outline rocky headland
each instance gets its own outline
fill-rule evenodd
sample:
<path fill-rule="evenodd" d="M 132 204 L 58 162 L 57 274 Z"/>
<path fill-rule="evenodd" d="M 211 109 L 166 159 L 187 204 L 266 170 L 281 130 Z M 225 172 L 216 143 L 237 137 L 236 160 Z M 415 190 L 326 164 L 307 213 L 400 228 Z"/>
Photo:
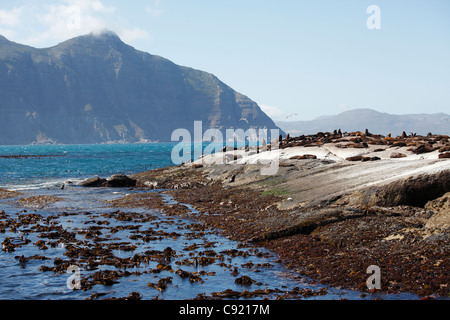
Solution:
<path fill-rule="evenodd" d="M 225 131 L 228 127 L 251 128 L 278 128 L 256 103 L 246 96 L 234 90 L 210 73 L 178 65 L 162 57 L 137 50 L 123 42 L 114 32 L 106 31 L 99 33 L 92 33 L 70 39 L 50 48 L 35 48 L 10 41 L 0 35 L 0 133 L 0 145 L 131 143 L 170 142 L 173 131 L 179 128 L 192 130 L 194 121 L 202 121 L 204 130 L 213 128 Z"/>

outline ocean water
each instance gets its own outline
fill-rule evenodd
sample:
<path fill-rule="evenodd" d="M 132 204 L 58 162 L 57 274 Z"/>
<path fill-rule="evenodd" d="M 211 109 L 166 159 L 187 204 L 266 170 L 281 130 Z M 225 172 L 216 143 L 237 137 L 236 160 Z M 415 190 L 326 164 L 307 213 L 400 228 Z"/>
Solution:
<path fill-rule="evenodd" d="M 57 196 L 62 200 L 43 208 L 31 208 L 24 210 L 15 199 L 0 200 L 0 209 L 9 220 L 18 220 L 25 215 L 34 214 L 40 217 L 37 224 L 59 226 L 71 232 L 77 233 L 77 237 L 88 249 L 96 246 L 95 240 L 88 238 L 81 231 L 96 223 L 102 236 L 108 243 L 134 245 L 135 249 L 130 251 L 117 249 L 112 252 L 117 256 L 126 259 L 153 249 L 161 251 L 169 247 L 177 252 L 177 261 L 170 261 L 171 269 L 155 273 L 147 271 L 156 269 L 158 264 L 155 260 L 129 270 L 141 273 L 120 278 L 117 283 L 108 286 L 98 284 L 87 290 L 72 290 L 68 285 L 69 274 L 42 271 L 42 267 L 54 267 L 54 259 L 67 259 L 65 243 L 61 242 L 44 250 L 35 245 L 40 240 L 52 242 L 28 226 L 6 229 L 0 233 L 0 243 L 8 239 L 17 245 L 14 252 L 0 251 L 0 299 L 72 299 L 79 300 L 89 298 L 94 293 L 100 293 L 102 298 L 125 297 L 132 292 L 138 292 L 145 299 L 168 299 L 172 300 L 191 299 L 201 295 L 206 296 L 229 289 L 237 291 L 270 289 L 276 292 L 269 296 L 255 297 L 253 299 L 274 298 L 296 287 L 318 291 L 324 286 L 313 284 L 277 263 L 277 257 L 261 248 L 244 248 L 238 243 L 225 238 L 214 230 L 196 230 L 195 220 L 170 217 L 155 211 L 140 209 L 122 209 L 123 212 L 138 213 L 153 217 L 148 222 L 139 225 L 139 230 L 152 230 L 152 234 L 164 235 L 148 241 L 137 240 L 130 228 L 134 222 L 116 220 L 107 214 L 118 209 L 108 207 L 107 202 L 141 190 L 98 188 L 90 189 L 76 186 L 76 182 L 94 176 L 108 177 L 113 174 L 130 174 L 172 165 L 171 153 L 176 143 L 151 144 L 69 145 L 27 146 L 0 146 L 0 188 L 19 191 L 23 197 L 37 195 Z M 394 295 L 368 294 L 362 297 L 359 292 L 329 288 L 326 295 L 314 296 L 309 299 L 372 299 L 380 297 L 384 299 L 407 299 L 416 297 L 408 294 Z M 203 266 L 178 263 L 204 255 L 205 250 L 213 250 L 217 253 L 233 251 L 243 253 L 231 256 L 224 254 L 224 260 Z M 202 281 L 191 281 L 181 278 L 173 272 L 178 269 L 200 275 Z M 99 265 L 99 269 L 91 270 L 81 268 L 81 277 L 88 277 L 98 270 L 118 270 L 112 266 Z M 235 283 L 235 279 L 243 275 L 250 277 L 256 282 L 247 288 Z M 164 278 L 172 278 L 165 290 L 158 290 L 151 286 Z M 23 263 L 18 257 L 31 257 L 35 255 L 45 255 L 46 260 L 33 260 Z"/>
<path fill-rule="evenodd" d="M 107 177 L 113 174 L 130 174 L 172 165 L 171 152 L 176 143 L 160 143 L 158 144 L 111 144 L 89 145 L 49 145 L 37 146 L 33 145 L 21 146 L 0 146 L 0 186 L 2 188 L 18 190 L 38 189 L 67 181 L 79 181 L 96 175 Z M 14 158 L 6 158 L 1 156 L 18 156 L 24 157 Z M 44 156 L 42 157 L 26 157 L 24 156 Z"/>

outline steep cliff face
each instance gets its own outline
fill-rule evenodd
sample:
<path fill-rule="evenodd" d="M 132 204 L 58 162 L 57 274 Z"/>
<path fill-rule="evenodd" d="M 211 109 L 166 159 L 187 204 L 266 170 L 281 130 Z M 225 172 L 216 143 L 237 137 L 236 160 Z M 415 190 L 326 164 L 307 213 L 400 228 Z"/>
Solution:
<path fill-rule="evenodd" d="M 99 35 L 90 34 L 72 39 L 50 48 L 38 49 L 11 42 L 0 36 L 0 144 L 61 143 L 71 144 L 82 143 L 170 141 L 173 130 L 184 127 L 192 132 L 194 121 L 202 121 L 204 130 L 211 128 L 225 129 L 230 128 L 277 128 L 273 121 L 253 101 L 229 87 L 212 74 L 177 65 L 167 59 L 139 51 L 121 41 L 117 35 L 111 32 L 105 32 Z"/>

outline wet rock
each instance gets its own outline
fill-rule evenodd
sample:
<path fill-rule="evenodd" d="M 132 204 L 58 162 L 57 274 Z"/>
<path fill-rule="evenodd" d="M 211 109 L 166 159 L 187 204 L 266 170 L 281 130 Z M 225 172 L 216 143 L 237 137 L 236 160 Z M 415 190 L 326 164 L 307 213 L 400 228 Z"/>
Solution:
<path fill-rule="evenodd" d="M 125 175 L 113 175 L 106 181 L 105 185 L 106 187 L 110 187 L 114 188 L 119 187 L 135 187 L 136 185 L 136 180 L 129 177 Z"/>
<path fill-rule="evenodd" d="M 447 153 L 439 154 L 439 159 L 449 159 L 450 157 L 450 152 L 445 152 Z"/>
<path fill-rule="evenodd" d="M 0 188 L 0 200 L 4 199 L 8 199 L 17 197 L 21 195 L 20 193 L 12 191 L 10 191 L 3 189 Z"/>
<path fill-rule="evenodd" d="M 108 180 L 95 176 L 97 177 L 90 178 L 78 183 L 79 186 L 88 187 L 99 187 L 103 186 L 106 182 Z"/>
<path fill-rule="evenodd" d="M 62 200 L 61 198 L 53 196 L 30 196 L 32 197 L 23 198 L 19 200 L 19 202 L 22 206 L 35 209 L 41 209 L 49 205 L 57 202 Z"/>
<path fill-rule="evenodd" d="M 125 298 L 125 300 L 142 300 L 142 295 L 140 293 L 136 292 L 131 292 L 133 293 L 130 293 L 128 297 Z"/>
<path fill-rule="evenodd" d="M 248 286 L 254 283 L 256 281 L 245 275 L 241 277 L 234 280 L 236 281 L 233 281 L 237 284 L 241 285 Z"/>

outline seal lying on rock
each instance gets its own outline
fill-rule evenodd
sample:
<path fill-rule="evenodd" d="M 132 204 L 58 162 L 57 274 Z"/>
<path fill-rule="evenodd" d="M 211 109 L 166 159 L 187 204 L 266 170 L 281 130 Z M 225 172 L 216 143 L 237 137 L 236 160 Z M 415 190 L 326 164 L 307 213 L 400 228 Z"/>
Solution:
<path fill-rule="evenodd" d="M 439 159 L 445 159 L 450 158 L 450 152 L 445 152 L 447 153 L 439 154 Z"/>

